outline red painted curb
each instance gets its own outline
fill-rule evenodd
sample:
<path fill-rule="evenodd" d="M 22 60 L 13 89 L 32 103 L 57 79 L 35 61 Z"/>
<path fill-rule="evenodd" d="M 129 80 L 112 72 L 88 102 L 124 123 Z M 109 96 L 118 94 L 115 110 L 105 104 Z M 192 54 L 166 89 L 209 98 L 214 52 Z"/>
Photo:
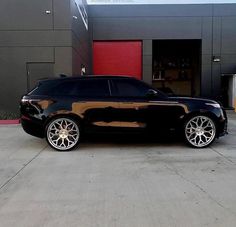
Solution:
<path fill-rule="evenodd" d="M 0 120 L 0 125 L 6 125 L 19 124 L 20 122 L 20 120 L 18 119 L 14 120 Z"/>

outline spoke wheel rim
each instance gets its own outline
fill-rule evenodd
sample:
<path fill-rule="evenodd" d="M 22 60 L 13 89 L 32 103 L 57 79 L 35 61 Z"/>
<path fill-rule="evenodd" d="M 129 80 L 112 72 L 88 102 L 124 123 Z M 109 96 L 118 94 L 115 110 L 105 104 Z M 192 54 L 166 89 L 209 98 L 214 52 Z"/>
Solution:
<path fill-rule="evenodd" d="M 208 117 L 204 116 L 196 116 L 188 121 L 185 127 L 185 135 L 189 143 L 193 145 L 195 147 L 204 147 L 210 144 L 214 139 L 216 134 L 216 130 L 214 122 Z"/>
<path fill-rule="evenodd" d="M 68 150 L 74 147 L 78 142 L 80 135 L 79 129 L 77 124 L 73 121 L 69 119 L 65 118 L 59 118 L 50 123 L 47 130 L 47 138 L 49 143 L 55 148 L 59 150 Z"/>

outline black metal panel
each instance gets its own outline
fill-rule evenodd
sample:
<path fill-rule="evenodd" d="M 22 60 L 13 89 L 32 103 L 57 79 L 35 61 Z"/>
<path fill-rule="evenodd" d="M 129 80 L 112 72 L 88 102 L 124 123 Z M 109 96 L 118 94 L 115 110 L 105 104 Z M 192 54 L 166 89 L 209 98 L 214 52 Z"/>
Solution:
<path fill-rule="evenodd" d="M 43 62 L 45 63 L 54 62 L 54 52 L 52 47 L 26 47 L 28 48 L 22 47 L 0 47 L 0 59 L 4 59 L 0 61 L 1 74 L 0 79 L 1 88 L 0 91 L 0 107 L 0 111 L 8 111 L 17 112 L 19 104 L 20 97 L 27 92 L 27 71 L 26 62 Z M 7 97 L 6 99 L 2 97 Z"/>
<path fill-rule="evenodd" d="M 0 0 L 0 30 L 32 30 L 53 29 L 53 12 L 52 0 L 14 0 Z M 48 15 L 46 11 L 51 11 Z"/>
<path fill-rule="evenodd" d="M 229 74 L 234 73 L 232 74 L 236 73 L 236 53 L 234 54 L 222 54 L 221 57 L 221 70 L 222 74 Z"/>
<path fill-rule="evenodd" d="M 90 34 L 88 28 L 82 19 L 82 18 L 77 5 L 74 0 L 70 0 L 71 12 L 72 32 L 72 49 L 73 47 L 72 56 L 72 74 L 75 75 L 80 75 L 81 71 L 81 65 L 84 65 L 86 68 L 86 73 L 91 73 L 91 45 Z M 85 4 L 85 8 L 87 11 L 87 7 Z"/>
<path fill-rule="evenodd" d="M 232 72 L 236 67 L 236 61 L 234 61 L 236 54 L 236 28 L 235 24 L 236 18 L 236 4 L 209 4 L 195 5 L 191 5 L 118 5 L 99 5 L 95 5 L 89 6 L 89 11 L 92 22 L 92 31 L 91 33 L 93 40 L 127 40 L 142 39 L 144 43 L 143 47 L 143 80 L 150 82 L 150 77 L 152 73 L 151 62 L 152 55 L 150 52 L 151 45 L 144 44 L 146 40 L 165 39 L 202 39 L 202 60 L 201 91 L 204 96 L 212 96 L 219 95 L 221 72 Z M 213 56 L 219 57 L 221 62 L 213 63 Z"/>
<path fill-rule="evenodd" d="M 114 40 L 119 39 L 123 40 L 128 39 L 201 39 L 201 17 L 151 17 L 141 18 L 137 17 L 138 18 L 98 18 L 94 20 L 93 27 L 93 40 L 108 40 L 112 39 Z"/>
<path fill-rule="evenodd" d="M 221 28 L 222 30 L 221 26 L 222 24 L 221 20 L 221 17 L 213 17 L 213 46 L 212 44 L 213 48 L 213 56 L 219 56 L 221 52 Z"/>
<path fill-rule="evenodd" d="M 71 29 L 71 15 L 70 0 L 55 0 L 57 1 L 53 1 L 54 19 L 53 21 L 54 25 L 54 29 Z"/>
<path fill-rule="evenodd" d="M 75 74 L 80 71 L 81 63 L 85 64 L 88 70 L 91 66 L 90 59 L 91 59 L 90 48 L 91 43 L 88 30 L 84 27 L 80 14 L 71 7 L 75 4 L 74 0 L 13 0 L 0 0 L 0 60 L 1 75 L 0 80 L 1 87 L 0 92 L 0 97 L 9 97 L 6 99 L 0 99 L 0 110 L 11 111 L 18 111 L 18 102 L 20 98 L 27 90 L 27 75 L 26 66 L 28 62 L 43 63 L 53 63 L 54 76 L 61 74 L 66 74 L 70 75 Z M 77 16 L 77 20 L 72 16 Z"/>
<path fill-rule="evenodd" d="M 164 17 L 168 16 L 179 17 L 187 16 L 191 17 L 198 16 L 196 17 L 209 16 L 212 14 L 212 5 L 208 4 L 202 4 L 204 5 L 196 4 L 183 5 L 177 4 L 171 4 L 161 5 L 157 4 L 153 5 L 147 4 L 149 5 L 93 5 L 89 6 L 89 16 L 92 17 L 148 17 Z"/>
<path fill-rule="evenodd" d="M 27 79 L 28 81 L 27 86 L 27 90 L 29 91 L 33 89 L 37 84 L 40 80 L 53 77 L 54 73 L 54 63 L 45 63 L 38 62 L 34 63 L 27 63 L 27 74 L 28 78 Z"/>
<path fill-rule="evenodd" d="M 211 97 L 212 89 L 212 78 L 211 73 L 212 73 L 211 69 L 212 65 L 210 64 L 211 65 L 205 64 L 207 65 L 203 64 L 202 66 L 201 79 L 201 95 L 205 97 Z"/>
<path fill-rule="evenodd" d="M 152 53 L 153 55 L 152 47 L 153 41 L 151 40 L 143 40 L 143 72 L 142 79 L 146 82 L 150 84 L 152 84 Z"/>
<path fill-rule="evenodd" d="M 210 54 L 202 54 L 202 64 L 206 65 L 210 65 L 212 62 L 212 55 Z"/>
<path fill-rule="evenodd" d="M 61 30 L 35 31 L 25 31 L 19 30 L 21 31 L 0 31 L 1 38 L 0 41 L 0 46 L 5 47 L 30 47 L 35 46 L 39 47 L 40 46 L 44 47 L 61 46 L 71 46 L 71 31 L 69 30 Z"/>
<path fill-rule="evenodd" d="M 236 54 L 236 16 L 234 17 L 222 17 L 222 51 L 221 49 L 222 54 Z"/>
<path fill-rule="evenodd" d="M 143 40 L 143 55 L 152 55 L 152 40 Z"/>
<path fill-rule="evenodd" d="M 212 65 L 212 90 L 211 97 L 212 97 L 219 100 L 220 96 L 221 88 L 221 64 L 216 62 L 215 61 Z"/>
<path fill-rule="evenodd" d="M 212 30 L 213 18 L 211 17 L 203 17 L 202 20 L 202 38 L 202 54 L 212 54 L 212 50 L 213 46 L 212 41 L 213 36 L 212 35 Z"/>
<path fill-rule="evenodd" d="M 213 7 L 214 16 L 224 16 L 222 17 L 227 16 L 225 17 L 232 16 L 236 16 L 236 4 L 214 4 Z"/>

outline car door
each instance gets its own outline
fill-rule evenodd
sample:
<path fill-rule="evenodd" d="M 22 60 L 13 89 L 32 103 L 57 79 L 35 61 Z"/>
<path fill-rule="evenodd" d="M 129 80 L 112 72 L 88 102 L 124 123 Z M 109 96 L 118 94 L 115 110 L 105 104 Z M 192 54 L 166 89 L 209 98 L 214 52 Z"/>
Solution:
<path fill-rule="evenodd" d="M 105 128 L 110 128 L 110 129 L 114 128 L 119 127 L 116 116 L 117 116 L 117 112 L 119 107 L 119 103 L 115 98 L 110 95 L 110 88 L 109 79 L 101 78 L 93 79 L 95 78 L 87 78 L 85 79 L 80 79 L 75 89 L 76 89 L 75 94 L 76 92 L 78 98 L 72 105 L 72 109 L 76 114 L 81 116 L 85 125 L 85 128 L 90 131 L 91 130 L 99 130 Z"/>
<path fill-rule="evenodd" d="M 129 130 L 146 129 L 147 125 L 148 101 L 146 95 L 148 91 L 149 87 L 135 79 L 130 78 L 112 78 L 112 95 L 119 99 L 119 120 L 121 128 Z"/>
<path fill-rule="evenodd" d="M 178 119 L 183 115 L 185 111 L 184 107 L 177 102 L 169 100 L 167 96 L 166 96 L 161 93 L 156 92 L 148 85 L 140 81 L 133 79 L 112 79 L 112 91 L 120 99 L 119 106 L 119 118 L 121 126 L 126 129 L 147 129 L 160 131 L 163 129 L 169 129 L 176 126 Z M 149 94 L 149 91 L 154 91 L 154 94 Z"/>

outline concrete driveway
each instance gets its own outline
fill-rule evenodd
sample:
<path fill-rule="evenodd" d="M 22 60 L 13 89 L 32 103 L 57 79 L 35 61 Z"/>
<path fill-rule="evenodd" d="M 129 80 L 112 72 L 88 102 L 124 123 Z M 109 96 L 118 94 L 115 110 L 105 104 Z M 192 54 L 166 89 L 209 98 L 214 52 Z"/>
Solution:
<path fill-rule="evenodd" d="M 83 142 L 77 150 L 66 153 L 57 152 L 48 147 L 45 141 L 30 136 L 24 133 L 20 126 L 0 126 L 0 226 L 15 226 L 19 227 L 36 226 L 58 226 L 95 227 L 124 227 L 193 226 L 225 226 L 236 227 L 236 115 L 230 114 L 229 135 L 216 141 L 210 148 L 200 150 L 189 148 L 181 143 L 140 143 L 89 142 Z"/>

